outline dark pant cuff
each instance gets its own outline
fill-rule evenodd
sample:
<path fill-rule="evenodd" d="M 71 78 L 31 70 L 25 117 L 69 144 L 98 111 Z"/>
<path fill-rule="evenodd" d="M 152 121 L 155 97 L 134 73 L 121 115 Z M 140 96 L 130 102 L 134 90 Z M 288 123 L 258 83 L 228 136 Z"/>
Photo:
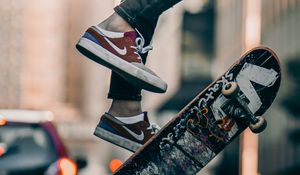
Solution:
<path fill-rule="evenodd" d="M 128 82 L 123 78 L 121 76 L 114 72 L 112 72 L 111 77 L 110 90 L 109 88 L 108 98 L 113 99 L 122 100 L 126 100 L 141 101 L 142 97 L 141 94 L 141 89 L 134 86 Z"/>

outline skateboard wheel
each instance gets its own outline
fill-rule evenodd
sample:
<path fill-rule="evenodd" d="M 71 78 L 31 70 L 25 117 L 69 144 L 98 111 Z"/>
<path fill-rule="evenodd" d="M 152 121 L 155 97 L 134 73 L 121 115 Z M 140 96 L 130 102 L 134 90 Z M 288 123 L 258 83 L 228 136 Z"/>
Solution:
<path fill-rule="evenodd" d="M 263 131 L 264 131 L 267 126 L 267 122 L 264 117 L 258 117 L 257 119 L 259 120 L 254 124 L 250 124 L 249 129 L 250 127 L 250 130 L 254 133 L 259 133 Z"/>
<path fill-rule="evenodd" d="M 236 97 L 238 93 L 240 90 L 238 84 L 235 82 L 229 82 L 228 84 L 224 85 L 222 89 L 222 93 L 225 97 L 230 99 Z"/>

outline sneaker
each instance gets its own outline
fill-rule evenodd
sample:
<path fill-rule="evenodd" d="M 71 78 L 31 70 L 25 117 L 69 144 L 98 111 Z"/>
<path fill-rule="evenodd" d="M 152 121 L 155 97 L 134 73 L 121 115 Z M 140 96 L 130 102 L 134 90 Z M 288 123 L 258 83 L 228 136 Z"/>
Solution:
<path fill-rule="evenodd" d="M 112 32 L 104 30 L 97 26 L 92 26 L 85 32 L 84 36 L 80 38 L 79 42 L 77 43 L 76 48 L 84 55 L 90 59 L 114 71 L 119 74 L 129 82 L 134 85 L 138 87 L 152 92 L 163 93 L 167 90 L 167 84 L 152 71 L 143 64 L 140 54 L 144 54 L 151 50 L 153 46 L 148 46 L 144 47 L 144 39 L 141 34 L 137 31 L 132 31 L 123 33 L 117 32 Z"/>
<path fill-rule="evenodd" d="M 144 144 L 156 133 L 158 132 L 159 128 L 156 124 L 150 124 L 146 112 L 143 113 L 144 117 L 144 119 L 145 120 L 134 123 L 127 124 L 119 120 L 115 117 L 112 115 L 108 113 L 106 113 L 101 117 L 100 121 L 95 130 L 94 135 L 100 138 L 117 145 L 130 151 L 134 152 L 140 148 Z"/>

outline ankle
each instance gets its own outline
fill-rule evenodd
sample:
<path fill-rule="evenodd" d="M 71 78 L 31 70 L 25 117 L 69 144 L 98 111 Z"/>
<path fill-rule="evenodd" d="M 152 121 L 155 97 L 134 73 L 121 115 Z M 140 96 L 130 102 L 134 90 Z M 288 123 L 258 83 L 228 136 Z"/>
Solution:
<path fill-rule="evenodd" d="M 134 29 L 120 16 L 116 13 L 113 14 L 105 20 L 99 24 L 97 25 L 100 27 L 106 30 L 116 32 L 124 32 L 133 31 Z"/>
<path fill-rule="evenodd" d="M 128 117 L 140 114 L 142 113 L 141 104 L 141 102 L 140 101 L 136 101 L 118 100 L 113 100 L 112 104 L 108 112 L 109 113 L 112 115 L 119 117 Z"/>

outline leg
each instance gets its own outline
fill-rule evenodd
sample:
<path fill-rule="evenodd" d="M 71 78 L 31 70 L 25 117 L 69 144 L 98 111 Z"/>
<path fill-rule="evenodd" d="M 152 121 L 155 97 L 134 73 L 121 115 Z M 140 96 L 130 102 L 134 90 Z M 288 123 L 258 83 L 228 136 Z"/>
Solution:
<path fill-rule="evenodd" d="M 159 17 L 162 13 L 176 4 L 182 0 L 125 0 L 118 6 L 114 8 L 115 12 L 128 22 L 128 24 L 134 28 L 138 29 L 144 37 L 148 45 L 151 40 Z"/>
<path fill-rule="evenodd" d="M 115 8 L 116 12 L 103 22 L 96 26 L 89 28 L 85 34 L 80 40 L 76 46 L 79 51 L 92 60 L 102 65 L 112 69 L 111 83 L 108 98 L 114 99 L 108 112 L 104 114 L 95 130 L 95 135 L 103 139 L 118 145 L 129 150 L 134 151 L 140 147 L 148 140 L 152 137 L 157 130 L 157 125 L 150 125 L 146 112 L 142 112 L 141 103 L 141 88 L 155 92 L 165 92 L 166 88 L 166 84 L 150 70 L 144 66 L 148 52 L 152 47 L 143 45 L 150 43 L 159 17 L 161 13 L 179 1 L 164 0 L 163 3 L 157 0 L 153 1 L 139 0 L 127 0 Z"/>
<path fill-rule="evenodd" d="M 94 135 L 100 138 L 110 142 L 126 149 L 133 152 L 140 148 L 143 144 L 153 136 L 159 129 L 157 125 L 150 124 L 148 119 L 147 112 L 142 112 L 141 101 L 141 89 L 135 87 L 129 83 L 117 74 L 112 72 L 110 88 L 108 98 L 113 99 L 112 103 L 107 113 L 101 116 L 100 121 L 95 130 Z"/>
<path fill-rule="evenodd" d="M 134 28 L 126 21 L 120 16 L 116 13 L 114 13 L 105 20 L 98 25 L 100 27 L 109 31 L 120 32 L 125 32 L 134 31 Z"/>
<path fill-rule="evenodd" d="M 110 108 L 108 112 L 110 114 L 114 116 L 127 117 L 135 116 L 143 113 L 141 106 L 141 105 L 140 101 L 126 100 L 116 100 L 114 99 Z"/>
<path fill-rule="evenodd" d="M 88 29 L 84 36 L 80 39 L 76 46 L 81 53 L 94 61 L 106 67 L 111 69 L 132 84 L 140 88 L 154 92 L 162 93 L 166 91 L 167 87 L 166 83 L 158 77 L 155 73 L 148 69 L 141 63 L 145 64 L 148 51 L 153 48 L 150 46 L 144 46 L 149 44 L 152 38 L 159 16 L 165 11 L 180 1 L 181 0 L 127 0 L 122 2 L 119 6 L 115 7 L 116 13 L 111 16 L 106 20 L 97 26 L 94 26 Z M 136 32 L 132 30 L 136 28 Z"/>

